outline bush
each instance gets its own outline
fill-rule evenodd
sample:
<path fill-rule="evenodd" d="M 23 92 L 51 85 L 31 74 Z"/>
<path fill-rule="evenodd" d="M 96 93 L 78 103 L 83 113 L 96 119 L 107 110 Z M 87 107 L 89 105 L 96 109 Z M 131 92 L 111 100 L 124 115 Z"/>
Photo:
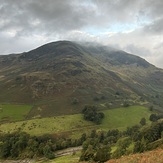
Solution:
<path fill-rule="evenodd" d="M 80 101 L 76 98 L 73 98 L 72 103 L 74 105 L 78 104 L 79 102 Z"/>
<path fill-rule="evenodd" d="M 144 118 L 143 117 L 140 121 L 140 123 L 142 126 L 146 125 L 146 119 Z"/>
<path fill-rule="evenodd" d="M 153 111 L 155 109 L 153 108 L 155 107 L 151 106 L 149 108 L 150 111 Z"/>
<path fill-rule="evenodd" d="M 96 162 L 101 163 L 102 163 L 110 159 L 110 157 L 111 153 L 110 155 L 111 148 L 107 146 L 105 146 L 100 148 L 99 148 L 96 153 L 93 160 Z"/>
<path fill-rule="evenodd" d="M 124 107 L 129 107 L 130 105 L 125 101 L 123 104 Z"/>
<path fill-rule="evenodd" d="M 94 97 L 93 99 L 94 101 L 98 101 L 101 100 L 97 97 Z"/>

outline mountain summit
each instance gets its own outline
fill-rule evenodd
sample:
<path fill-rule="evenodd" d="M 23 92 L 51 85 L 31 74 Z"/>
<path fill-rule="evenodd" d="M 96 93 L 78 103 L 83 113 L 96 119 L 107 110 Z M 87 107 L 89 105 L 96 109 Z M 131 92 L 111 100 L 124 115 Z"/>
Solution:
<path fill-rule="evenodd" d="M 163 70 L 155 67 L 142 58 L 126 53 L 126 52 L 100 45 L 86 44 L 80 44 L 75 42 L 65 41 L 60 41 L 56 42 L 52 42 L 25 53 L 18 54 L 2 55 L 0 57 L 0 102 L 27 103 L 31 103 L 35 106 L 31 112 L 31 116 L 38 115 L 36 114 L 47 116 L 55 115 L 76 113 L 80 112 L 84 105 L 88 104 L 91 105 L 96 105 L 102 109 L 123 105 L 124 103 L 133 104 L 142 104 L 155 105 L 159 109 L 163 104 L 162 100 L 163 86 Z"/>

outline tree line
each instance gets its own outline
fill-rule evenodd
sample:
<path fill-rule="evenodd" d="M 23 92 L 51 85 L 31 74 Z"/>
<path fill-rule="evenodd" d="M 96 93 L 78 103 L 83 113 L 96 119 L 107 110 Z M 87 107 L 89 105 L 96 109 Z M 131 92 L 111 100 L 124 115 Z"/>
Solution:
<path fill-rule="evenodd" d="M 124 131 L 114 130 L 110 130 L 107 132 L 102 132 L 92 131 L 92 132 L 83 143 L 83 147 L 80 159 L 80 161 L 93 161 L 97 162 L 102 163 L 110 159 L 111 158 L 118 158 L 123 155 L 127 155 L 129 154 L 142 152 L 153 149 L 157 147 L 163 143 L 163 139 L 161 139 L 163 134 L 163 121 L 156 121 L 158 122 L 154 122 L 149 126 L 142 127 L 145 125 L 137 125 L 130 127 L 126 127 L 128 128 Z M 133 145 L 133 149 L 128 148 L 132 145 Z M 115 150 L 112 150 L 112 147 L 115 147 Z M 162 141 L 157 141 L 160 140 Z"/>
<path fill-rule="evenodd" d="M 55 158 L 55 151 L 63 149 L 70 147 L 73 147 L 80 146 L 85 139 L 82 135 L 81 138 L 77 139 L 65 138 L 61 136 L 59 137 L 55 137 L 52 135 L 32 136 L 24 132 L 18 132 L 20 131 L 12 133 L 4 134 L 0 134 L 0 158 L 3 159 L 11 158 L 15 159 L 30 158 L 41 157 L 45 157 L 49 159 L 51 159 Z"/>
<path fill-rule="evenodd" d="M 74 147 L 82 145 L 82 149 L 80 159 L 80 161 L 87 161 L 104 162 L 112 158 L 119 158 L 120 156 L 132 153 L 143 152 L 155 148 L 160 145 L 158 140 L 162 138 L 163 132 L 163 121 L 160 120 L 152 122 L 150 126 L 145 126 L 144 128 L 145 123 L 145 119 L 143 117 L 140 121 L 140 124 L 128 128 L 124 131 L 120 131 L 116 129 L 105 131 L 100 131 L 92 130 L 89 134 L 83 133 L 78 139 L 66 138 L 62 136 L 47 135 L 37 136 L 32 136 L 24 132 L 16 131 L 18 132 L 4 134 L 0 134 L 0 158 L 3 159 L 11 158 L 14 159 L 33 158 L 38 157 L 45 157 L 49 159 L 55 158 L 55 151 L 63 149 L 70 147 Z M 129 146 L 133 144 L 133 149 L 129 151 Z M 111 149 L 116 146 L 115 150 Z M 162 141 L 159 142 L 162 143 Z"/>

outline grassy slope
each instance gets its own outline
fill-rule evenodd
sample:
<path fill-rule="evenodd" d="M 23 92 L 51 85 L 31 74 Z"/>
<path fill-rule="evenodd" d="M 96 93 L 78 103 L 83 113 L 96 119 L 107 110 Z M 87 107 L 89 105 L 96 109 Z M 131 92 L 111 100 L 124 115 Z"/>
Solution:
<path fill-rule="evenodd" d="M 70 154 L 72 155 L 68 155 L 60 157 L 59 157 L 51 161 L 48 162 L 55 163 L 77 163 L 79 160 L 81 154 L 79 153 L 81 152 L 78 152 L 74 155 Z M 47 161 L 46 163 L 48 163 Z"/>
<path fill-rule="evenodd" d="M 148 124 L 149 122 L 149 117 L 151 113 L 152 112 L 148 109 L 142 106 L 130 106 L 132 107 L 121 108 L 113 109 L 104 111 L 105 115 L 105 117 L 102 123 L 101 128 L 106 129 L 111 129 L 118 128 L 119 130 L 123 130 L 127 128 L 128 127 L 132 126 L 136 124 L 139 124 L 141 118 L 146 118 Z"/>
<path fill-rule="evenodd" d="M 5 104 L 0 104 L 0 121 L 7 120 L 11 121 L 15 121 L 24 120 L 25 117 L 31 109 L 33 107 L 30 105 L 21 105 Z"/>
<path fill-rule="evenodd" d="M 159 149 L 154 150 L 142 153 L 132 154 L 128 156 L 122 156 L 121 158 L 117 159 L 112 159 L 106 162 L 107 163 L 162 163 L 163 157 L 163 149 L 159 148 Z M 60 157 L 50 161 L 44 161 L 40 163 L 49 163 L 47 162 L 52 163 L 77 163 L 79 159 L 80 155 L 80 153 L 78 153 L 74 155 L 69 155 Z M 83 163 L 87 163 L 85 162 L 80 162 Z"/>
<path fill-rule="evenodd" d="M 61 116 L 46 118 L 29 120 L 25 121 L 9 123 L 7 124 L 3 124 L 0 126 L 0 130 L 4 132 L 8 132 L 8 131 L 12 132 L 17 130 L 20 129 L 32 135 L 40 135 L 49 133 L 57 133 L 71 130 L 82 127 L 86 127 L 90 125 L 94 125 L 90 122 L 85 121 L 82 119 L 82 115 L 78 114 L 74 115 L 71 115 Z"/>
<path fill-rule="evenodd" d="M 17 130 L 25 131 L 26 132 L 32 135 L 38 135 L 47 134 L 47 133 L 51 134 L 55 133 L 58 134 L 62 133 L 63 134 L 67 134 L 73 136 L 79 136 L 84 132 L 88 132 L 93 129 L 106 130 L 112 129 L 116 128 L 122 130 L 129 126 L 134 126 L 132 125 L 138 124 L 141 118 L 144 117 L 147 119 L 147 123 L 151 113 L 147 108 L 140 106 L 131 106 L 133 107 L 123 108 L 119 108 L 115 109 L 107 110 L 104 111 L 105 117 L 101 125 L 95 125 L 91 122 L 85 121 L 82 116 L 81 114 L 68 115 L 62 116 L 52 117 L 48 118 L 36 119 L 24 121 L 9 123 L 0 125 L 0 131 L 3 132 L 13 132 Z"/>
<path fill-rule="evenodd" d="M 138 154 L 134 154 L 127 156 L 123 156 L 119 159 L 114 159 L 107 162 L 108 163 L 162 163 L 163 161 L 163 149 L 157 149 L 152 151 L 151 151 Z"/>

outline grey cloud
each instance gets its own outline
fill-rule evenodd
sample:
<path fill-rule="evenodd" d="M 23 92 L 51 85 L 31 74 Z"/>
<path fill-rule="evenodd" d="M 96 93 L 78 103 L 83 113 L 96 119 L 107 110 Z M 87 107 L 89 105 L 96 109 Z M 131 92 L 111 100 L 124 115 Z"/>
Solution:
<path fill-rule="evenodd" d="M 144 30 L 145 33 L 150 34 L 148 33 L 155 34 L 163 34 L 163 17 L 159 19 L 154 21 L 151 23 L 145 26 L 143 30 Z"/>
<path fill-rule="evenodd" d="M 150 56 L 151 54 L 150 50 L 147 49 L 143 47 L 137 46 L 136 46 L 133 44 L 129 44 L 127 45 L 123 48 L 123 49 L 128 52 L 133 54 L 138 55 L 142 57 Z"/>
<path fill-rule="evenodd" d="M 18 29 L 18 33 L 22 35 L 37 32 L 46 32 L 47 34 L 67 31 L 76 30 L 82 29 L 88 27 L 94 28 L 105 27 L 109 28 L 109 26 L 116 22 L 119 23 L 133 23 L 139 20 L 143 13 L 144 17 L 158 14 L 162 15 L 161 8 L 162 4 L 163 4 L 161 0 L 144 0 L 140 1 L 136 0 L 90 0 L 85 0 L 81 1 L 77 0 L 44 0 L 26 0 L 22 1 L 18 0 L 0 0 L 1 4 L 0 13 L 1 13 L 0 20 L 5 20 L 4 24 L 1 23 L 0 28 L 1 30 L 5 30 L 13 28 Z"/>
<path fill-rule="evenodd" d="M 139 1 L 133 0 L 122 0 L 124 1 L 114 0 L 116 1 L 97 0 L 96 2 L 99 7 L 100 11 L 105 14 L 106 14 L 108 13 L 108 17 L 110 17 L 110 19 L 113 19 L 117 21 L 117 20 L 120 21 L 124 21 L 126 19 L 133 19 L 133 17 L 129 17 L 135 14 L 133 13 L 137 13 L 138 12 L 136 11 L 140 9 L 136 7 L 139 5 Z M 107 15 L 106 16 L 107 18 Z"/>
<path fill-rule="evenodd" d="M 157 49 L 155 50 L 163 48 L 163 42 L 161 42 L 155 46 L 154 49 Z"/>
<path fill-rule="evenodd" d="M 60 39 L 65 39 L 81 41 L 92 41 L 110 45 L 144 57 L 155 56 L 151 54 L 159 54 L 160 59 L 161 57 L 162 42 L 161 37 L 163 33 L 163 0 L 81 0 L 9 0 L 0 0 L 0 54 L 18 52 L 27 51 L 40 45 L 52 41 L 56 41 Z M 125 31 L 109 35 L 104 33 L 111 33 L 112 25 L 122 29 L 125 25 L 130 25 L 134 28 L 133 31 Z M 120 23 L 119 27 L 115 26 Z M 123 30 L 118 28 L 118 31 Z"/>
<path fill-rule="evenodd" d="M 1 15 L 0 20 L 5 22 L 3 23 L 5 24 L 1 24 L 0 27 L 1 30 L 6 30 L 12 28 L 16 29 L 17 28 L 21 28 L 20 32 L 23 33 L 30 31 L 30 33 L 38 31 L 40 32 L 43 31 L 49 34 L 51 32 L 59 32 L 71 30 L 76 29 L 80 29 L 88 23 L 89 23 L 89 19 L 91 19 L 90 15 L 94 15 L 95 10 L 91 10 L 77 3 L 78 1 L 75 1 L 76 3 L 71 3 L 74 1 L 59 0 L 54 0 L 56 1 L 50 0 L 30 0 L 26 1 L 12 0 L 5 0 L 7 1 L 2 1 L 2 6 L 0 10 Z"/>
<path fill-rule="evenodd" d="M 163 61 L 163 56 L 159 56 L 161 57 L 157 57 L 155 63 L 153 63 L 159 67 L 163 68 L 163 63 L 162 65 Z"/>
<path fill-rule="evenodd" d="M 163 9 L 162 11 L 163 7 L 163 1 L 161 0 L 144 0 L 145 4 L 144 2 L 144 7 L 148 15 L 153 18 L 160 16 L 162 16 L 163 14 Z"/>

